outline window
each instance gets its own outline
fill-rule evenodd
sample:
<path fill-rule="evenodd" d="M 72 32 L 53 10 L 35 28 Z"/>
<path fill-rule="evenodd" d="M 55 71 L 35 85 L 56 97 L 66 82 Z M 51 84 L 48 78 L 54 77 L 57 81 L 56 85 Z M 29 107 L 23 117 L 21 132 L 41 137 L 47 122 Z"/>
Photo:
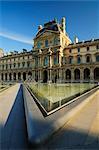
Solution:
<path fill-rule="evenodd" d="M 58 57 L 54 56 L 54 65 L 58 64 L 57 63 L 57 58 Z"/>
<path fill-rule="evenodd" d="M 80 48 L 78 48 L 78 54 L 80 52 Z"/>
<path fill-rule="evenodd" d="M 48 47 L 48 40 L 45 40 L 45 47 Z"/>
<path fill-rule="evenodd" d="M 4 69 L 4 65 L 2 65 L 2 69 Z"/>
<path fill-rule="evenodd" d="M 54 45 L 57 45 L 58 43 L 58 39 L 56 38 L 54 38 Z"/>
<path fill-rule="evenodd" d="M 44 66 L 47 66 L 48 64 L 48 57 L 45 57 L 44 60 Z"/>
<path fill-rule="evenodd" d="M 22 66 L 24 67 L 25 66 L 25 62 L 22 62 Z"/>
<path fill-rule="evenodd" d="M 87 47 L 87 51 L 89 51 L 89 47 Z"/>
<path fill-rule="evenodd" d="M 8 64 L 6 64 L 6 69 L 8 69 Z"/>
<path fill-rule="evenodd" d="M 73 51 L 70 49 L 69 52 L 70 53 Z"/>
<path fill-rule="evenodd" d="M 37 48 L 40 49 L 41 48 L 41 44 L 38 40 L 37 44 Z"/>
<path fill-rule="evenodd" d="M 78 56 L 77 61 L 78 64 L 81 63 L 81 59 L 80 56 Z"/>
<path fill-rule="evenodd" d="M 57 52 L 57 48 L 54 48 L 54 52 Z"/>
<path fill-rule="evenodd" d="M 96 58 L 96 62 L 99 62 L 99 55 L 97 55 Z"/>
<path fill-rule="evenodd" d="M 72 64 L 72 57 L 69 57 L 69 64 Z"/>
<path fill-rule="evenodd" d="M 89 63 L 90 61 L 90 56 L 87 56 L 86 58 L 86 62 Z"/>
<path fill-rule="evenodd" d="M 11 63 L 10 65 L 10 70 L 11 68 Z"/>
<path fill-rule="evenodd" d="M 30 62 L 27 62 L 27 67 L 30 67 Z"/>
<path fill-rule="evenodd" d="M 16 63 L 14 63 L 14 69 L 16 67 Z"/>
<path fill-rule="evenodd" d="M 20 63 L 18 63 L 18 67 L 20 67 Z"/>

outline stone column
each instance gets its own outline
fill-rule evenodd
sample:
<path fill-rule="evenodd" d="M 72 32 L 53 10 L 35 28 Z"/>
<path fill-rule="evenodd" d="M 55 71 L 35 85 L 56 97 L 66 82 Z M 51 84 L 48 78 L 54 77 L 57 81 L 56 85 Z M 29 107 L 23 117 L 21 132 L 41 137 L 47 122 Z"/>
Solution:
<path fill-rule="evenodd" d="M 8 80 L 8 73 L 7 75 L 7 82 Z"/>
<path fill-rule="evenodd" d="M 55 76 L 57 76 L 57 81 L 55 82 L 59 82 L 59 75 L 58 68 L 55 72 Z"/>
<path fill-rule="evenodd" d="M 8 79 L 10 82 L 10 73 L 8 73 Z"/>
<path fill-rule="evenodd" d="M 52 67 L 52 62 L 51 53 L 49 56 L 49 67 Z"/>
<path fill-rule="evenodd" d="M 26 82 L 29 78 L 28 73 L 26 71 Z"/>
<path fill-rule="evenodd" d="M 74 82 L 74 69 L 71 69 L 71 82 Z"/>
<path fill-rule="evenodd" d="M 66 71 L 64 67 L 63 72 L 64 78 L 63 76 L 64 83 L 66 80 Z"/>
<path fill-rule="evenodd" d="M 62 80 L 62 69 L 59 69 L 59 81 L 61 84 Z"/>
<path fill-rule="evenodd" d="M 12 72 L 12 76 L 11 81 L 14 81 L 14 74 Z"/>
<path fill-rule="evenodd" d="M 84 80 L 84 70 L 82 69 L 80 69 L 80 82 L 82 83 Z"/>
<path fill-rule="evenodd" d="M 33 69 L 32 74 L 33 81 L 35 78 L 35 71 Z"/>
<path fill-rule="evenodd" d="M 94 82 L 94 71 L 92 67 L 90 70 L 90 82 Z"/>
<path fill-rule="evenodd" d="M 51 75 L 51 69 L 49 69 L 48 72 L 48 83 L 51 83 L 52 82 Z"/>
<path fill-rule="evenodd" d="M 16 73 L 16 81 L 18 81 L 18 73 Z"/>
<path fill-rule="evenodd" d="M 39 80 L 41 83 L 41 70 L 39 70 Z"/>

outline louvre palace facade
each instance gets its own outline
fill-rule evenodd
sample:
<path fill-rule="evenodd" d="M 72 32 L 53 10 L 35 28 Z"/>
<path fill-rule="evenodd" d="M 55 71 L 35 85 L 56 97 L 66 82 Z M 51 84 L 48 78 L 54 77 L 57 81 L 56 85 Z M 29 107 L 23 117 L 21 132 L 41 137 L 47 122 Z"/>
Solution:
<path fill-rule="evenodd" d="M 77 37 L 76 36 L 74 42 L 71 42 L 71 41 L 66 31 L 66 27 L 65 18 L 63 17 L 60 23 L 55 19 L 49 22 L 44 24 L 44 26 L 38 26 L 38 31 L 34 39 L 34 43 L 33 48 L 32 50 L 28 52 L 27 50 L 23 49 L 23 52 L 19 53 L 16 51 L 5 56 L 2 55 L 2 51 L 0 48 L 0 81 L 17 81 L 15 82 L 24 81 L 30 81 L 54 83 L 73 82 L 99 82 L 99 39 L 93 39 L 86 41 L 79 42 Z"/>

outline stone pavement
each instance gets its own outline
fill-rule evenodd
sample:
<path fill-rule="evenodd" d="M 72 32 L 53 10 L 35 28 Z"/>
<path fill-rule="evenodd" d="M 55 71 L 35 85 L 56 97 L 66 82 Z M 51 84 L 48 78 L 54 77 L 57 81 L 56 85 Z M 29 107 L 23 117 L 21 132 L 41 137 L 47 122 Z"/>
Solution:
<path fill-rule="evenodd" d="M 16 85 L 16 86 L 9 88 L 10 89 L 6 91 L 6 93 L 1 94 L 0 97 L 0 115 L 2 115 L 2 118 L 0 118 L 0 124 L 4 126 L 1 129 L 1 150 L 5 149 L 9 150 L 10 149 L 27 149 L 28 146 L 27 137 L 26 125 L 25 118 L 24 108 L 23 101 L 22 89 L 21 89 L 19 84 Z M 11 109 L 9 115 L 7 114 L 10 109 Z M 11 105 L 13 105 L 12 109 L 11 106 Z M 19 89 L 19 93 L 18 91 Z"/>
<path fill-rule="evenodd" d="M 99 89 L 93 99 L 91 99 L 89 103 L 81 110 L 68 122 L 57 132 L 53 135 L 50 138 L 40 149 L 99 149 Z"/>
<path fill-rule="evenodd" d="M 95 149 L 99 149 L 99 89 L 96 94 L 90 100 L 83 108 L 84 109 L 79 110 L 76 115 L 75 115 L 60 129 L 49 138 L 50 139 L 37 148 L 33 146 L 32 145 L 31 149 L 52 149 L 50 150 L 57 149 L 70 149 Z M 24 149 L 29 149 L 30 147 L 28 143 L 27 133 L 25 116 L 23 100 L 22 87 L 20 87 L 20 84 L 16 84 L 16 85 L 12 87 L 1 93 L 0 94 L 0 150 L 8 150 L 21 149 L 26 150 Z"/>

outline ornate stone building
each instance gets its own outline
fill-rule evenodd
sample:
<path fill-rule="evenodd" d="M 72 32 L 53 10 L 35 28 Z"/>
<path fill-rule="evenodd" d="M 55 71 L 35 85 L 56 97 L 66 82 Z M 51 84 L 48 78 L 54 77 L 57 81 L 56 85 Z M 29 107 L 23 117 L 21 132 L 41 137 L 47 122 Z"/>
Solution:
<path fill-rule="evenodd" d="M 32 69 L 33 65 L 32 67 L 33 63 L 32 54 L 31 50 L 30 52 L 25 51 L 27 50 L 22 50 L 24 51 L 20 53 L 16 52 L 14 52 L 9 55 L 1 57 L 0 60 L 0 81 L 25 81 L 27 79 L 31 79 L 32 77 Z"/>
<path fill-rule="evenodd" d="M 20 81 L 29 80 L 35 80 L 39 82 L 99 82 L 99 39 L 94 39 L 87 41 L 78 42 L 78 40 L 76 37 L 74 43 L 72 43 L 66 31 L 65 20 L 65 18 L 62 18 L 61 23 L 59 24 L 56 19 L 47 23 L 46 22 L 42 28 L 41 24 L 38 28 L 38 31 L 35 38 L 34 39 L 34 46 L 32 51 L 28 52 L 25 50 L 21 53 L 14 53 L 10 55 L 6 56 L 0 58 L 0 80 L 7 81 L 17 81 L 22 80 Z"/>

